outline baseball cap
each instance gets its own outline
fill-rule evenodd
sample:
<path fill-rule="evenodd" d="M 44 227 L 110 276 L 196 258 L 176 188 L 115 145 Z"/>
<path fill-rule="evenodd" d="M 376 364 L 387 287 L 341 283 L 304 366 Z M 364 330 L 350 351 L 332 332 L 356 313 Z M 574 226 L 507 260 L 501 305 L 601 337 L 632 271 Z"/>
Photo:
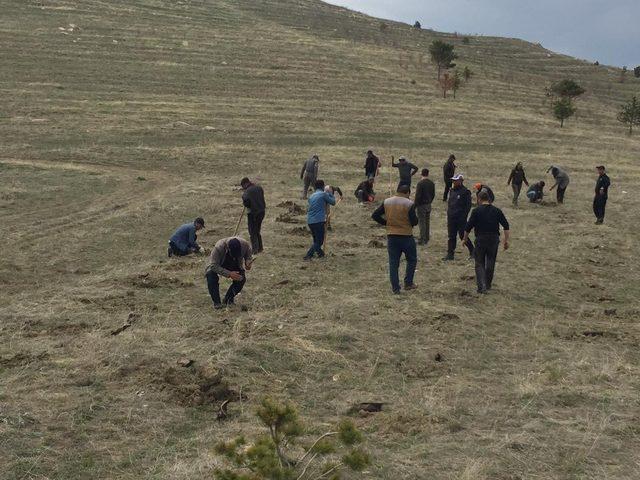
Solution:
<path fill-rule="evenodd" d="M 201 217 L 197 217 L 194 222 L 194 224 L 199 224 L 203 227 L 205 226 L 205 222 L 203 218 Z"/>
<path fill-rule="evenodd" d="M 463 174 L 456 174 L 450 179 L 455 181 L 458 180 L 463 180 L 464 178 Z"/>

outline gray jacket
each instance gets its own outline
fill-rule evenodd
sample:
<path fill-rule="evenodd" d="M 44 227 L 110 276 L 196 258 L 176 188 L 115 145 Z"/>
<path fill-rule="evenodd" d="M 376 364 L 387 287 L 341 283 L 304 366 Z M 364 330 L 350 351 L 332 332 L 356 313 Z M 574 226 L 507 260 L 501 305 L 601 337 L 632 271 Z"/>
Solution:
<path fill-rule="evenodd" d="M 314 156 L 304 162 L 300 175 L 301 180 L 306 174 L 309 178 L 317 179 L 319 166 L 319 159 Z"/>

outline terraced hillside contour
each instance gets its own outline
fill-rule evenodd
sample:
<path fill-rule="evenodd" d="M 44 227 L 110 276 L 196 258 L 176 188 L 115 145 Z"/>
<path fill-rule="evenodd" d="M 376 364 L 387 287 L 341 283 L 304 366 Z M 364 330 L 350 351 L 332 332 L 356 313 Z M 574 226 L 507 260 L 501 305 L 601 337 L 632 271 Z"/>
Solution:
<path fill-rule="evenodd" d="M 0 479 L 209 478 L 221 460 L 212 453 L 216 441 L 258 430 L 252 410 L 263 395 L 291 399 L 311 425 L 333 424 L 359 402 L 385 402 L 382 412 L 354 417 L 375 460 L 365 478 L 566 479 L 637 478 L 640 470 L 638 315 L 639 267 L 636 226 L 640 217 L 635 199 L 640 141 L 615 120 L 618 108 L 640 90 L 637 78 L 619 84 L 619 69 L 597 67 L 515 39 L 454 36 L 375 19 L 313 0 L 119 0 L 0 0 L 0 233 L 4 241 L 0 275 Z M 462 256 L 450 266 L 440 262 L 446 246 L 445 207 L 437 201 L 432 216 L 432 243 L 419 255 L 418 291 L 395 298 L 389 294 L 384 247 L 384 233 L 351 195 L 361 176 L 364 152 L 371 147 L 386 160 L 378 190 L 386 196 L 390 155 L 405 155 L 421 167 L 429 165 L 441 195 L 440 166 L 451 151 L 470 181 L 491 184 L 512 225 L 512 249 L 500 253 L 495 294 L 475 297 L 472 265 Z M 165 243 L 176 226 L 201 214 L 209 226 L 201 237 L 206 247 L 232 232 L 242 207 L 236 185 L 244 175 L 259 179 L 268 195 L 264 253 L 258 259 L 236 311 L 214 312 L 204 284 L 203 258 L 165 259 Z M 310 239 L 293 203 L 302 206 L 298 168 L 312 152 L 320 155 L 322 177 L 345 190 L 346 197 L 336 210 L 325 262 L 301 263 Z M 572 176 L 565 205 L 510 207 L 507 175 L 515 161 L 524 162 L 530 180 L 542 179 L 551 162 L 564 166 Z M 460 60 L 477 74 L 453 99 L 441 100 L 426 49 L 435 38 L 455 43 Z M 578 101 L 578 114 L 559 130 L 543 91 L 554 80 L 570 77 L 584 85 L 588 93 Z M 605 226 L 594 228 L 591 207 L 595 164 L 607 164 L 613 184 Z M 231 398 L 227 420 L 215 420 L 221 401 Z M 292 223 L 275 221 L 283 213 Z"/>

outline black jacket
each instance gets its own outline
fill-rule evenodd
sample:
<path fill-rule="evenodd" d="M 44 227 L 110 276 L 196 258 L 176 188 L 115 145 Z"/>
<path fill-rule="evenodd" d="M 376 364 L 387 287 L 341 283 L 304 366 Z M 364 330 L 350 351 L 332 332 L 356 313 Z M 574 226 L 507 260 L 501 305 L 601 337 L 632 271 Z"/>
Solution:
<path fill-rule="evenodd" d="M 452 161 L 448 161 L 444 164 L 443 169 L 443 173 L 445 182 L 451 180 L 455 173 L 456 167 L 455 163 Z"/>
<path fill-rule="evenodd" d="M 416 206 L 431 204 L 435 196 L 435 185 L 430 179 L 426 178 L 421 180 L 417 183 L 416 188 L 415 198 L 414 202 Z"/>
<path fill-rule="evenodd" d="M 266 209 L 266 204 L 264 196 L 264 192 L 261 186 L 255 184 L 251 184 L 244 192 L 242 196 L 243 204 L 248 209 L 249 213 L 253 214 L 257 214 L 264 213 Z"/>
<path fill-rule="evenodd" d="M 609 177 L 605 174 L 602 174 L 604 175 L 598 177 L 595 188 L 595 192 L 596 196 L 600 196 L 600 189 L 604 190 L 603 194 L 604 198 L 608 198 L 608 190 L 610 186 L 610 181 Z"/>
<path fill-rule="evenodd" d="M 451 189 L 449 194 L 447 216 L 450 218 L 467 218 L 469 212 L 472 204 L 471 193 L 463 184 L 460 187 Z"/>

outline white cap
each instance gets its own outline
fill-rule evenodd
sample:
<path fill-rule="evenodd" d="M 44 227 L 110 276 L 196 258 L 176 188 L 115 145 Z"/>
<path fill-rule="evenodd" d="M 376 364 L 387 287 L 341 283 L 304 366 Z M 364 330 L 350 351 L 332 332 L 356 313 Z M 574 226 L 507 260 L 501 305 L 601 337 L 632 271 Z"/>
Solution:
<path fill-rule="evenodd" d="M 451 180 L 455 181 L 458 180 L 463 180 L 464 178 L 463 174 L 459 173 L 461 174 L 457 174 L 452 177 Z"/>

